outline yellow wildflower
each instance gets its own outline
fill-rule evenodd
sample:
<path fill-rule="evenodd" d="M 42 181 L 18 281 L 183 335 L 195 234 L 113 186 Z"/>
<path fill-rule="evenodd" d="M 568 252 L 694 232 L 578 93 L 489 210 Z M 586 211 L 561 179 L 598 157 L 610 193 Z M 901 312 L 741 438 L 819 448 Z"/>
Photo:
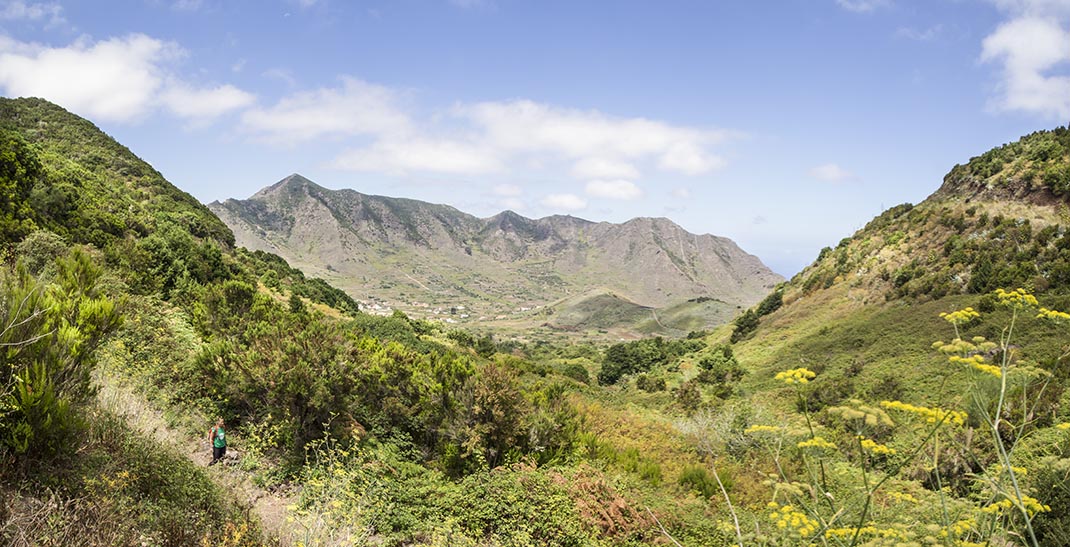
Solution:
<path fill-rule="evenodd" d="M 851 539 L 856 533 L 860 536 L 871 536 L 904 540 L 909 539 L 902 531 L 892 528 L 880 529 L 872 525 L 868 525 L 860 528 L 829 528 L 825 533 L 826 539 Z"/>
<path fill-rule="evenodd" d="M 956 354 L 960 355 L 989 352 L 998 347 L 995 343 L 987 341 L 984 337 L 977 336 L 972 338 L 972 341 L 966 341 L 960 338 L 956 338 L 949 343 L 945 343 L 941 341 L 934 342 L 930 347 L 944 354 Z"/>
<path fill-rule="evenodd" d="M 1051 506 L 1040 503 L 1037 499 L 1024 495 L 1020 498 L 1021 506 L 1025 508 L 1026 512 L 1031 516 L 1041 512 L 1051 512 Z M 1015 505 L 1009 497 L 1002 500 L 991 504 L 981 509 L 982 512 L 990 514 L 1000 514 L 1009 509 Z"/>
<path fill-rule="evenodd" d="M 810 517 L 805 513 L 797 510 L 791 505 L 785 505 L 778 508 L 769 507 L 772 509 L 769 515 L 770 520 L 774 522 L 777 527 L 781 529 L 787 529 L 801 537 L 808 537 L 814 534 L 818 529 L 818 522 Z"/>
<path fill-rule="evenodd" d="M 984 373 L 1000 378 L 1002 374 L 1000 367 L 985 363 L 984 358 L 980 355 L 974 355 L 967 357 L 961 357 L 957 355 L 953 355 L 949 357 L 949 361 L 953 363 L 962 364 Z"/>
<path fill-rule="evenodd" d="M 1049 309 L 1041 307 L 1036 317 L 1040 319 L 1047 319 L 1057 321 L 1070 320 L 1070 314 L 1063 312 Z"/>
<path fill-rule="evenodd" d="M 1057 429 L 1062 430 L 1066 430 L 1070 429 L 1070 423 L 1060 423 L 1055 426 Z"/>
<path fill-rule="evenodd" d="M 805 368 L 797 368 L 780 372 L 775 375 L 775 380 L 782 381 L 788 384 L 803 384 L 807 383 L 817 375 L 813 372 Z"/>
<path fill-rule="evenodd" d="M 997 289 L 994 294 L 1001 304 L 1011 307 L 1020 308 L 1036 306 L 1038 305 L 1037 299 L 1022 288 L 1020 288 L 1010 291 L 1006 291 L 1002 289 Z"/>
<path fill-rule="evenodd" d="M 955 325 L 961 325 L 967 323 L 976 318 L 980 317 L 980 314 L 971 307 L 968 307 L 963 309 L 948 313 L 940 313 L 940 317 Z"/>
<path fill-rule="evenodd" d="M 910 494 L 892 491 L 887 493 L 887 496 L 893 500 L 899 502 L 914 504 L 918 504 L 921 502 L 919 500 Z"/>
<path fill-rule="evenodd" d="M 877 443 L 871 439 L 859 436 L 861 446 L 864 450 L 876 455 L 893 455 L 897 453 L 895 449 L 882 444 Z"/>
<path fill-rule="evenodd" d="M 862 400 L 852 399 L 842 406 L 829 407 L 826 412 L 832 415 L 837 415 L 848 421 L 858 420 L 868 426 L 875 427 L 881 425 L 890 427 L 895 425 L 886 412 L 878 408 L 864 404 Z"/>
<path fill-rule="evenodd" d="M 768 433 L 781 433 L 785 431 L 783 427 L 778 426 L 766 425 L 754 425 L 747 428 L 744 432 L 745 434 Z"/>
<path fill-rule="evenodd" d="M 899 401 L 881 401 L 880 405 L 885 408 L 890 409 L 899 410 L 915 414 L 924 418 L 927 423 L 935 423 L 944 421 L 956 425 L 963 425 L 967 417 L 965 412 L 917 406 Z"/>
<path fill-rule="evenodd" d="M 816 436 L 811 439 L 797 443 L 797 448 L 809 448 L 835 450 L 836 449 L 836 445 L 819 436 Z"/>
<path fill-rule="evenodd" d="M 951 529 L 954 534 L 958 536 L 964 535 L 970 531 L 976 526 L 976 522 L 974 518 L 970 518 L 957 521 L 951 525 Z"/>

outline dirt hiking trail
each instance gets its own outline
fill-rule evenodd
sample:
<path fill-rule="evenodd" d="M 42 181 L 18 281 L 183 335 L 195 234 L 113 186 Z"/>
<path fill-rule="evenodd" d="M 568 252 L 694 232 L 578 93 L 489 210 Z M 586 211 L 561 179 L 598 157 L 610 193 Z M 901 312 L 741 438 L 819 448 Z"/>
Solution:
<path fill-rule="evenodd" d="M 228 450 L 228 458 L 222 463 L 208 468 L 212 455 L 206 434 L 195 437 L 170 426 L 164 414 L 117 376 L 100 371 L 95 376 L 100 404 L 105 408 L 123 418 L 128 424 L 163 446 L 171 447 L 199 467 L 205 468 L 212 480 L 226 492 L 248 515 L 255 515 L 260 522 L 266 542 L 284 547 L 295 545 L 301 525 L 293 520 L 288 521 L 290 514 L 288 507 L 296 502 L 296 495 L 269 491 L 255 485 L 252 481 L 252 475 L 236 467 L 238 451 Z M 204 428 L 206 432 L 210 425 L 206 419 Z"/>

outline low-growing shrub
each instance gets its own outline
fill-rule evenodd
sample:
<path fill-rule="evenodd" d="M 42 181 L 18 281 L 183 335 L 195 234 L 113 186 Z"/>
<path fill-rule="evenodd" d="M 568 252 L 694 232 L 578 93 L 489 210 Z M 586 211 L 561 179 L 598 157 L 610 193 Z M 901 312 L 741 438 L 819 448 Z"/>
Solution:
<path fill-rule="evenodd" d="M 636 377 L 636 387 L 641 390 L 650 393 L 662 391 L 666 390 L 666 381 L 663 377 L 646 374 L 641 374 Z"/>
<path fill-rule="evenodd" d="M 688 465 L 682 469 L 678 481 L 679 485 L 698 493 L 704 497 L 709 498 L 713 496 L 718 492 L 719 488 L 713 475 L 704 465 Z"/>
<path fill-rule="evenodd" d="M 590 382 L 590 375 L 588 369 L 580 363 L 570 362 L 563 367 L 561 374 L 576 381 L 586 384 Z"/>

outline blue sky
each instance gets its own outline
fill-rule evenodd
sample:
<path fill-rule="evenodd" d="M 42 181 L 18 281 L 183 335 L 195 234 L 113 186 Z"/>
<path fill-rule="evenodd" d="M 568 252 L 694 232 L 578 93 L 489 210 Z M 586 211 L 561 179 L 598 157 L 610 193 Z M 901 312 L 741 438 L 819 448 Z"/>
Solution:
<path fill-rule="evenodd" d="M 90 119 L 159 169 L 169 180 L 203 201 L 246 197 L 294 171 L 325 186 L 446 203 L 484 218 L 507 208 L 533 218 L 557 213 L 618 222 L 637 216 L 667 216 L 692 232 L 728 236 L 788 277 L 888 206 L 925 199 L 953 165 L 1026 133 L 1070 122 L 1070 0 L 927 0 L 639 1 L 399 0 L 386 1 L 292 0 L 261 1 L 187 0 L 68 1 L 0 0 L 0 95 L 42 96 Z"/>

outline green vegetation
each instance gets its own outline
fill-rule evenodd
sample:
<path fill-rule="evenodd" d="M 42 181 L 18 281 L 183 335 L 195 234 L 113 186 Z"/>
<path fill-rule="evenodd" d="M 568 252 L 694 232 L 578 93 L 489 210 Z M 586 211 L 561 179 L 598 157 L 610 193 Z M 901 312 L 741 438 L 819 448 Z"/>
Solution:
<path fill-rule="evenodd" d="M 292 492 L 292 542 L 307 545 L 831 545 L 1061 545 L 1070 541 L 1070 422 L 1066 343 L 1070 303 L 1070 242 L 1058 172 L 1069 162 L 1066 129 L 1036 134 L 956 168 L 933 200 L 890 209 L 729 324 L 708 331 L 683 319 L 690 313 L 724 312 L 726 303 L 700 298 L 660 317 L 610 296 L 604 312 L 668 325 L 680 338 L 657 337 L 604 344 L 515 340 L 496 332 L 471 333 L 396 312 L 390 317 L 365 316 L 350 297 L 321 280 L 308 278 L 272 254 L 232 248 L 233 238 L 217 219 L 95 128 L 42 101 L 0 101 L 0 180 L 5 258 L 0 273 L 0 543 L 90 543 L 116 545 L 259 545 L 272 542 L 251 514 L 185 456 L 151 441 L 96 393 L 104 378 L 119 378 L 152 402 L 181 430 L 201 437 L 210 417 L 223 415 L 240 460 L 233 466 L 263 486 Z"/>
<path fill-rule="evenodd" d="M 957 165 L 945 178 L 955 184 L 984 185 L 1003 187 L 1026 185 L 1027 190 L 1044 189 L 1058 196 L 1067 196 L 1070 192 L 1070 128 L 1060 127 L 1050 131 L 1039 131 L 1014 142 L 998 147 L 970 160 L 967 165 Z"/>
<path fill-rule="evenodd" d="M 1065 514 L 1053 512 L 1051 505 L 1034 496 L 1051 495 L 1057 501 L 1070 486 L 1063 480 L 1053 480 L 1049 474 L 1039 485 L 1029 478 L 1060 462 L 1070 438 L 1063 431 L 1070 429 L 1056 415 L 1049 388 L 1062 392 L 1053 382 L 1053 372 L 1014 354 L 1016 335 L 1032 317 L 1062 324 L 1070 315 L 1037 306 L 1037 299 L 1022 289 L 996 292 L 992 297 L 1010 314 L 996 342 L 977 335 L 966 340 L 966 328 L 978 329 L 981 315 L 971 307 L 940 315 L 952 326 L 952 342 L 935 342 L 932 347 L 949 358 L 939 375 L 961 382 L 967 389 L 929 393 L 927 406 L 895 400 L 867 401 L 850 399 L 816 413 L 807 402 L 817 387 L 812 381 L 820 375 L 804 367 L 777 372 L 774 380 L 788 385 L 794 393 L 801 416 L 775 424 L 755 423 L 744 431 L 754 438 L 750 458 L 759 458 L 762 451 L 775 479 L 766 514 L 754 517 L 760 524 L 755 534 L 736 527 L 739 544 L 775 545 L 824 541 L 846 545 L 879 544 L 883 541 L 967 545 L 1009 542 L 1037 545 L 1062 544 Z M 1045 438 L 1046 458 L 1020 457 L 1034 435 Z M 1052 366 L 1067 356 L 1065 352 L 1054 360 Z"/>
<path fill-rule="evenodd" d="M 9 545 L 29 538 L 32 544 L 88 544 L 133 545 L 145 542 L 164 545 L 194 544 L 203 540 L 225 545 L 259 545 L 257 528 L 213 484 L 204 473 L 181 456 L 154 445 L 96 402 L 90 377 L 102 345 L 122 324 L 121 308 L 125 300 L 118 286 L 83 248 L 56 247 L 54 238 L 38 234 L 23 241 L 16 250 L 21 259 L 0 271 L 0 316 L 4 320 L 0 341 L 5 349 L 0 367 L 0 508 L 0 540 Z"/>
<path fill-rule="evenodd" d="M 598 378 L 601 384 L 614 384 L 624 375 L 647 371 L 658 365 L 666 365 L 670 359 L 695 351 L 705 346 L 705 342 L 698 340 L 668 340 L 658 337 L 636 341 L 614 344 L 607 349 Z"/>
<path fill-rule="evenodd" d="M 661 465 L 609 444 L 591 453 L 580 444 L 591 441 L 573 396 L 602 361 L 600 349 L 568 350 L 561 366 L 525 357 L 526 348 L 488 336 L 474 337 L 400 314 L 384 318 L 362 315 L 352 300 L 320 280 L 310 280 L 271 254 L 232 249 L 230 233 L 198 205 L 87 123 L 41 101 L 3 101 L 4 181 L 10 187 L 6 244 L 15 257 L 3 269 L 5 340 L 0 415 L 0 496 L 4 497 L 0 534 L 64 543 L 74 529 L 105 544 L 258 544 L 262 539 L 254 518 L 240 513 L 203 471 L 129 427 L 97 401 L 90 373 L 96 370 L 125 379 L 171 417 L 177 427 L 198 435 L 212 415 L 225 416 L 245 468 L 263 485 L 302 484 L 306 493 L 295 516 L 307 525 L 305 544 L 320 544 L 339 534 L 373 534 L 377 541 L 404 545 L 432 541 L 441 522 L 455 542 L 563 545 L 647 543 L 657 536 L 638 500 L 645 496 L 673 527 L 689 521 L 686 537 L 707 537 L 692 498 L 681 498 L 673 481 L 664 492 Z M 316 494 L 320 476 L 339 453 L 353 466 L 390 466 L 359 490 L 366 501 L 382 500 L 404 510 L 352 511 L 338 529 L 317 527 L 343 499 Z M 59 209 L 27 205 L 36 195 L 58 197 Z M 676 342 L 664 341 L 658 350 L 679 353 Z M 579 476 L 583 491 L 565 486 Z M 429 490 L 449 494 L 443 498 L 423 497 Z"/>

